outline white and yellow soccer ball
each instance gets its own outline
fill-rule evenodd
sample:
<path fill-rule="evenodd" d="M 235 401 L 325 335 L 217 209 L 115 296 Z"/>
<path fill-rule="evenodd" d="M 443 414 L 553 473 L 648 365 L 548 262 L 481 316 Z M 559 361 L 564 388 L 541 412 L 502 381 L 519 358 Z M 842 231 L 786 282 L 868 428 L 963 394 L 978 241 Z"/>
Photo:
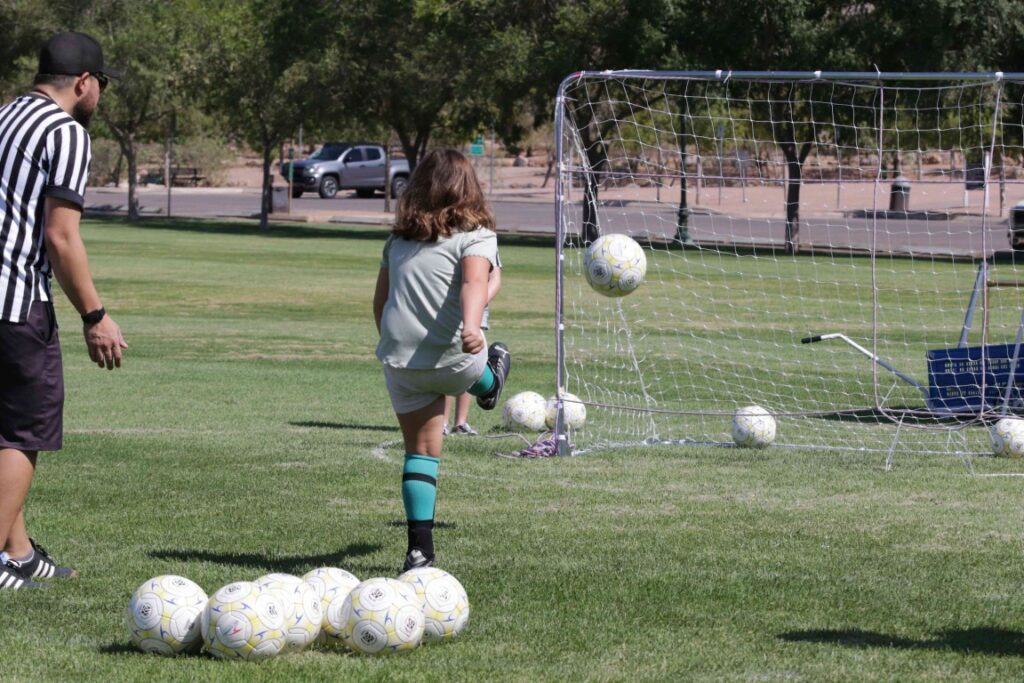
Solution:
<path fill-rule="evenodd" d="M 990 434 L 993 452 L 997 456 L 1016 458 L 1024 457 L 1024 419 L 1018 418 L 1001 418 L 990 429 Z"/>
<path fill-rule="evenodd" d="M 434 567 L 422 567 L 409 570 L 399 576 L 399 580 L 412 586 L 421 603 L 424 617 L 424 642 L 438 642 L 453 639 L 461 633 L 469 622 L 470 606 L 467 594 L 461 583 L 453 575 Z"/>
<path fill-rule="evenodd" d="M 579 429 L 585 424 L 587 415 L 586 407 L 576 395 L 566 392 L 562 392 L 565 425 L 572 429 Z M 547 400 L 545 408 L 545 423 L 548 429 L 554 429 L 557 416 L 557 396 L 552 396 Z"/>
<path fill-rule="evenodd" d="M 275 656 L 283 650 L 286 642 L 285 607 L 275 591 L 267 590 L 250 581 L 239 581 L 224 586 L 211 596 L 202 615 L 201 626 L 204 649 L 215 657 L 228 659 L 261 660 Z"/>
<path fill-rule="evenodd" d="M 520 431 L 542 431 L 545 427 L 546 402 L 542 395 L 533 391 L 522 391 L 512 396 L 504 402 L 502 413 L 502 423 L 505 428 Z"/>
<path fill-rule="evenodd" d="M 732 422 L 732 437 L 736 445 L 741 447 L 764 448 L 774 442 L 776 435 L 776 421 L 768 411 L 756 405 L 741 408 L 735 412 Z"/>
<path fill-rule="evenodd" d="M 142 651 L 168 655 L 198 651 L 202 644 L 200 622 L 208 597 L 201 587 L 185 577 L 174 575 L 161 575 L 152 578 L 140 585 L 131 598 L 127 608 L 127 619 L 131 642 Z"/>
<path fill-rule="evenodd" d="M 600 237 L 588 246 L 585 256 L 585 265 L 587 281 L 593 289 L 604 296 L 613 297 L 621 297 L 631 293 L 638 288 L 645 278 L 647 265 L 645 253 L 639 243 L 624 234 L 608 234 Z"/>
<path fill-rule="evenodd" d="M 317 641 L 324 645 L 339 647 L 343 646 L 340 636 L 345 622 L 342 612 L 345 598 L 361 582 L 356 576 L 345 570 L 333 567 L 321 567 L 308 572 L 302 579 L 313 587 L 320 601 L 322 613 L 321 620 L 321 630 Z"/>
<path fill-rule="evenodd" d="M 424 632 L 424 617 L 420 601 L 411 585 L 391 578 L 371 578 L 361 583 L 349 593 L 344 602 L 342 611 L 345 621 L 341 636 L 344 643 L 356 653 L 381 655 L 403 653 L 416 648 L 421 642 Z"/>
<path fill-rule="evenodd" d="M 266 590 L 275 591 L 282 602 L 284 608 L 286 640 L 284 651 L 289 652 L 300 651 L 313 643 L 320 633 L 322 626 L 322 611 L 320 599 L 315 588 L 303 579 L 289 574 L 281 573 L 272 573 L 263 576 L 256 580 L 257 585 Z"/>

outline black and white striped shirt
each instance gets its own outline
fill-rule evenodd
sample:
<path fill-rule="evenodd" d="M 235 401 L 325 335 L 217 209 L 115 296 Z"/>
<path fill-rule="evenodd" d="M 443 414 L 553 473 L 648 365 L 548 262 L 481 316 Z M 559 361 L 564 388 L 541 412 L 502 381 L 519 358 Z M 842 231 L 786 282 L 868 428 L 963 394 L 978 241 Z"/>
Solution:
<path fill-rule="evenodd" d="M 30 305 L 35 301 L 51 301 L 51 270 L 44 243 L 44 197 L 61 198 L 82 207 L 91 154 L 89 132 L 49 98 L 39 93 L 31 93 L 17 98 L 0 110 L 0 253 L 0 320 L 19 323 L 27 318 Z"/>

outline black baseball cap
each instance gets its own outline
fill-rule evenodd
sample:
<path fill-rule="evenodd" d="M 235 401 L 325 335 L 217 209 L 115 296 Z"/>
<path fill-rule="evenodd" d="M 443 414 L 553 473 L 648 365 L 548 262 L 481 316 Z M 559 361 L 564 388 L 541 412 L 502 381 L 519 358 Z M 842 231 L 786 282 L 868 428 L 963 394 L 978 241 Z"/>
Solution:
<path fill-rule="evenodd" d="M 111 78 L 120 79 L 122 75 L 120 71 L 105 66 L 101 46 L 95 39 L 84 33 L 70 31 L 56 34 L 45 43 L 39 54 L 38 74 L 77 75 L 87 72 L 93 74 L 103 74 Z"/>

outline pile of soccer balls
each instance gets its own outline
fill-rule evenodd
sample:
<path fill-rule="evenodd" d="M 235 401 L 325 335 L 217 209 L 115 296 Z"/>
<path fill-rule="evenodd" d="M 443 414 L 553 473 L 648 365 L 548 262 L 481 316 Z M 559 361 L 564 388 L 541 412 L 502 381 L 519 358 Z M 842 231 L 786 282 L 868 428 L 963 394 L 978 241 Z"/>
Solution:
<path fill-rule="evenodd" d="M 131 642 L 142 651 L 170 655 L 202 650 L 220 659 L 260 660 L 316 646 L 344 648 L 360 654 L 388 655 L 410 651 L 424 642 L 443 642 L 457 637 L 467 625 L 470 611 L 467 593 L 456 577 L 434 567 L 409 570 L 397 578 L 373 578 L 362 581 L 343 569 L 322 566 L 300 577 L 280 573 L 268 574 L 253 581 L 238 581 L 225 585 L 208 597 L 201 587 L 183 576 L 161 575 L 142 583 L 131 598 L 126 612 Z"/>
<path fill-rule="evenodd" d="M 502 413 L 502 423 L 505 428 L 516 431 L 530 431 L 537 432 L 554 429 L 557 416 L 558 396 L 552 396 L 546 400 L 541 394 L 533 391 L 523 391 L 513 395 L 504 402 Z M 561 395 L 562 399 L 565 425 L 571 429 L 583 428 L 587 417 L 586 406 L 577 395 L 562 391 Z"/>

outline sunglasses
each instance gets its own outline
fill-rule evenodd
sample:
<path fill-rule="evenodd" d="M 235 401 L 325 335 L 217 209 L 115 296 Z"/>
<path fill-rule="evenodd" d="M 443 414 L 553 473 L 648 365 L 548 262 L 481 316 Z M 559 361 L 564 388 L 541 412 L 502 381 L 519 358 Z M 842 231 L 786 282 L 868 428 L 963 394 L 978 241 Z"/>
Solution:
<path fill-rule="evenodd" d="M 90 75 L 96 78 L 101 92 L 105 90 L 109 84 L 110 80 L 105 74 L 99 73 L 91 73 Z"/>

